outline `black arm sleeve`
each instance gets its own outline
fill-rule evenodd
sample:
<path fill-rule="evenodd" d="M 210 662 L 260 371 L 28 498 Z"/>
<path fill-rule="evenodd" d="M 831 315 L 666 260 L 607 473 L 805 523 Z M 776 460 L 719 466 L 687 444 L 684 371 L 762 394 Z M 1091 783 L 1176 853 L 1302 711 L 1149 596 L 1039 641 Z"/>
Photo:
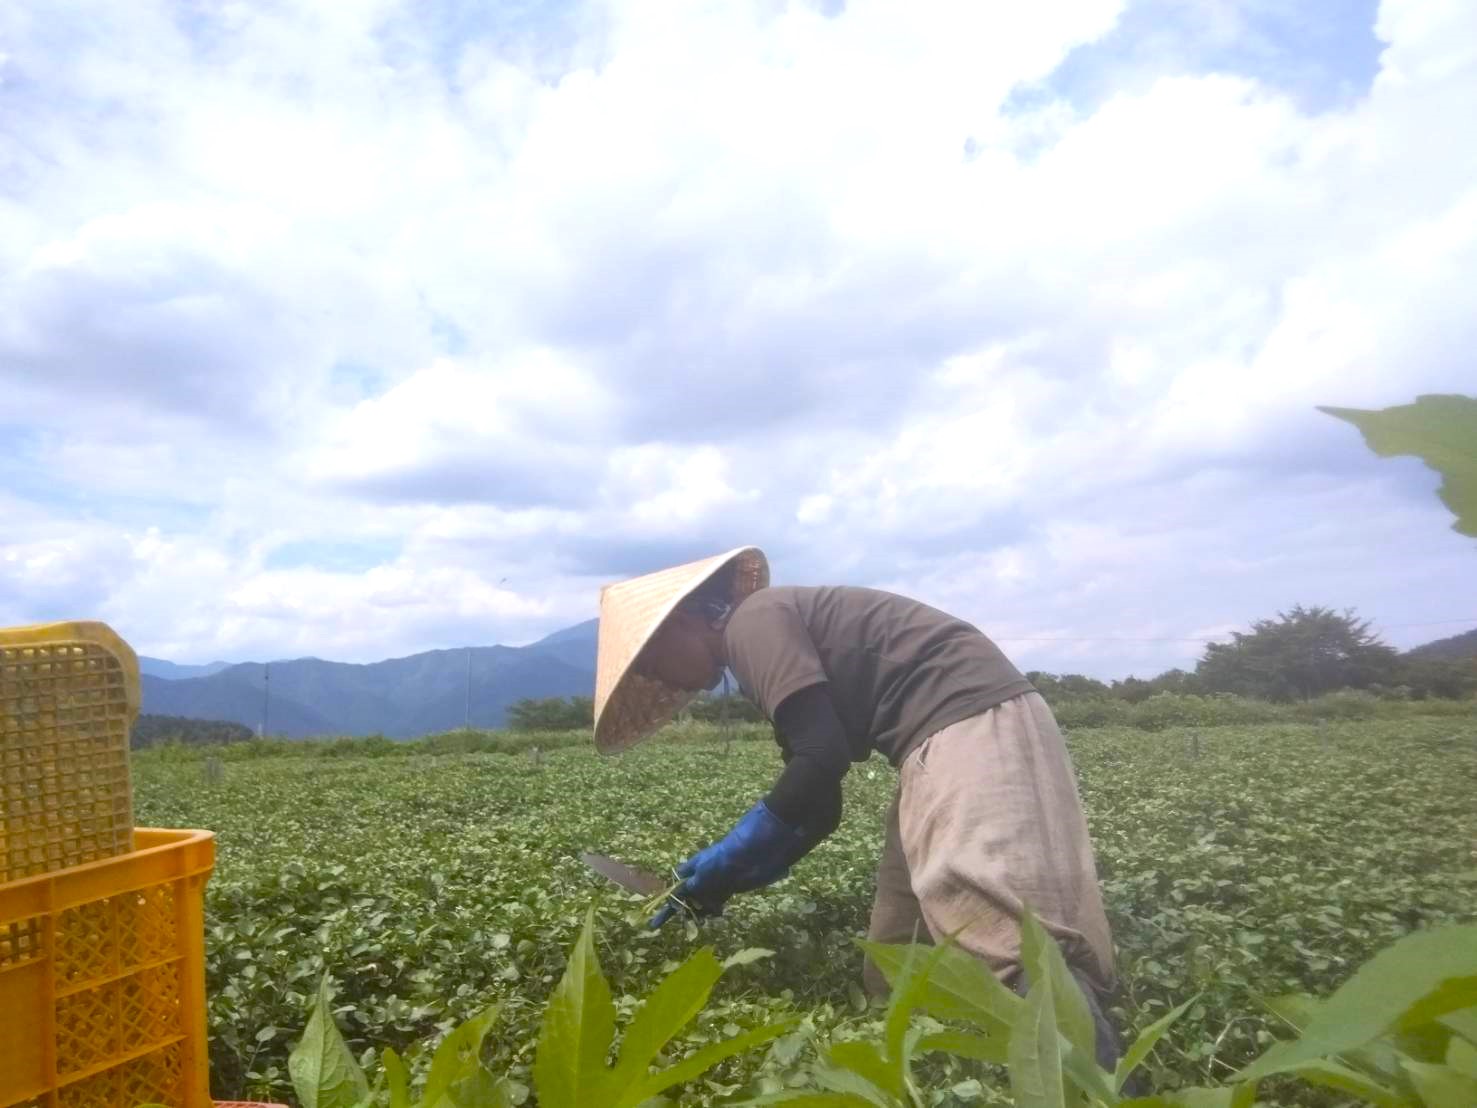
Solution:
<path fill-rule="evenodd" d="M 843 727 L 832 703 L 827 683 L 817 683 L 792 694 L 780 704 L 774 716 L 782 747 L 787 753 L 785 769 L 764 801 L 775 816 L 794 827 L 805 827 L 821 839 L 832 832 L 839 823 L 841 814 L 841 781 L 850 766 L 850 750 Z"/>

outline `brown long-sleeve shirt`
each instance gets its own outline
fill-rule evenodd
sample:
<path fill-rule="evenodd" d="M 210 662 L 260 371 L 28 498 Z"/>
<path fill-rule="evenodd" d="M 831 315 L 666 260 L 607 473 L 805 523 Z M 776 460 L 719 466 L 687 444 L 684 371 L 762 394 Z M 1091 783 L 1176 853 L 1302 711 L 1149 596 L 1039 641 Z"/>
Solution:
<path fill-rule="evenodd" d="M 780 705 L 794 692 L 825 682 L 855 760 L 863 760 L 876 749 L 896 767 L 919 741 L 944 727 L 1032 690 L 1032 686 L 992 641 L 972 625 L 918 601 L 878 590 L 844 587 L 770 587 L 750 595 L 738 606 L 727 623 L 724 638 L 730 664 L 743 692 L 773 720 Z"/>

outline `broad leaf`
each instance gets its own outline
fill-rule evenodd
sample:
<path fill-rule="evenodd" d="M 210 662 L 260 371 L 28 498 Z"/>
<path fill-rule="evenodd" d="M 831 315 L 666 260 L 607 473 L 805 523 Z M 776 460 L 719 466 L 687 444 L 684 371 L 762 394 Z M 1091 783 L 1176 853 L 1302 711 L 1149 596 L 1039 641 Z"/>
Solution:
<path fill-rule="evenodd" d="M 1468 976 L 1445 980 L 1429 994 L 1411 1006 L 1402 1016 L 1396 1025 L 1396 1030 L 1414 1029 L 1433 1022 L 1451 1012 L 1464 1010 L 1477 1001 L 1477 970 Z"/>
<path fill-rule="evenodd" d="M 452 1086 L 443 1102 L 457 1108 L 513 1108 L 514 1102 L 511 1093 L 514 1086 L 506 1077 L 498 1078 L 485 1068 L 480 1068 L 475 1074 Z M 424 1104 L 420 1108 L 431 1108 Z"/>
<path fill-rule="evenodd" d="M 785 1034 L 799 1022 L 799 1017 L 791 1017 L 784 1020 L 759 1027 L 729 1039 L 708 1045 L 682 1061 L 646 1078 L 639 1087 L 643 1099 L 673 1086 L 696 1078 L 724 1059 L 744 1052 Z M 544 1102 L 540 1100 L 540 1108 L 544 1108 Z"/>
<path fill-rule="evenodd" d="M 1128 1078 L 1150 1053 L 1159 1040 L 1195 1001 L 1198 996 L 1182 1004 L 1141 1031 L 1120 1060 L 1113 1076 L 1114 1087 L 1120 1090 Z"/>
<path fill-rule="evenodd" d="M 389 1094 L 389 1108 L 410 1108 L 409 1075 L 403 1062 L 397 1053 L 391 1048 L 386 1048 L 381 1055 L 381 1068 L 386 1078 Z"/>
<path fill-rule="evenodd" d="M 857 1099 L 875 1108 L 897 1108 L 898 1100 L 886 1090 L 854 1070 L 823 1065 L 813 1067 L 812 1077 L 816 1084 L 828 1092 L 843 1094 Z"/>
<path fill-rule="evenodd" d="M 851 1041 L 832 1044 L 828 1051 L 829 1058 L 833 1065 L 857 1075 L 889 1096 L 895 1098 L 903 1096 L 903 1089 L 896 1070 L 883 1055 L 875 1043 L 867 1041 Z"/>
<path fill-rule="evenodd" d="M 989 1034 L 1008 1039 L 1013 1020 L 1025 1002 L 1005 986 L 976 958 L 951 943 L 938 948 L 937 958 L 931 961 L 928 975 L 918 994 L 917 1007 L 938 1018 L 966 1020 Z M 858 939 L 860 946 L 894 988 L 906 961 L 909 944 L 880 944 Z"/>
<path fill-rule="evenodd" d="M 1055 941 L 1045 930 L 1028 907 L 1022 917 L 1021 948 L 1027 979 L 1033 983 L 1045 983 L 1050 987 L 1058 1028 L 1075 1048 L 1089 1058 L 1095 1058 L 1095 1027 L 1089 1006 Z"/>
<path fill-rule="evenodd" d="M 749 964 L 772 957 L 775 952 L 769 949 L 760 947 L 754 947 L 741 950 L 732 955 L 723 962 L 723 970 Z"/>
<path fill-rule="evenodd" d="M 368 1093 L 357 1103 L 356 1108 L 372 1108 L 381 1103 L 385 1084 L 385 1074 L 382 1068 Z"/>
<path fill-rule="evenodd" d="M 1117 1102 L 1119 1108 L 1252 1108 L 1255 1104 L 1255 1087 L 1251 1085 L 1237 1085 L 1228 1087 L 1212 1088 L 1191 1087 L 1145 1097 L 1125 1099 Z"/>
<path fill-rule="evenodd" d="M 916 1048 L 918 1054 L 945 1052 L 964 1058 L 1004 1065 L 1008 1060 L 1008 1039 L 1004 1036 L 991 1036 L 961 1031 L 946 1031 L 922 1036 Z"/>
<path fill-rule="evenodd" d="M 916 975 L 915 1007 L 939 1018 L 964 1020 L 974 1025 L 1005 1049 L 1012 1036 L 1012 1022 L 1026 1002 L 1003 984 L 978 959 L 949 942 L 934 948 L 918 943 L 918 951 L 930 951 L 925 970 Z M 1081 1091 L 1106 1102 L 1112 1099 L 1111 1077 L 1097 1066 L 1094 1052 L 1081 1052 L 1059 1033 L 1060 1042 L 1058 1049 L 1065 1073 Z M 906 986 L 904 975 L 911 944 L 878 944 L 863 940 L 858 943 L 888 980 L 895 993 Z"/>
<path fill-rule="evenodd" d="M 1299 1040 L 1276 1044 L 1240 1073 L 1241 1080 L 1253 1080 L 1318 1059 L 1358 1048 L 1387 1031 L 1406 1026 L 1409 1013 L 1419 1013 L 1419 1019 L 1428 1021 L 1471 1004 L 1461 999 L 1470 985 L 1477 985 L 1477 925 L 1462 925 L 1412 933 L 1379 953 L 1315 1009 Z"/>
<path fill-rule="evenodd" d="M 1380 456 L 1415 455 L 1443 477 L 1438 495 L 1457 518 L 1453 528 L 1464 534 L 1477 537 L 1477 398 L 1449 394 L 1421 396 L 1412 404 L 1377 410 L 1320 407 L 1322 411 L 1353 423 L 1362 433 L 1368 446 Z"/>
<path fill-rule="evenodd" d="M 1022 919 L 1022 952 L 1027 980 L 1050 989 L 1057 1033 L 1063 1039 L 1058 1048 L 1063 1073 L 1080 1091 L 1098 1100 L 1111 1101 L 1117 1091 L 1111 1076 L 1098 1066 L 1096 1058 L 1096 1030 L 1087 1000 L 1054 940 L 1027 908 Z"/>
<path fill-rule="evenodd" d="M 624 1095 L 637 1088 L 644 1080 L 651 1064 L 666 1043 L 701 1011 L 723 970 L 709 946 L 697 951 L 665 978 L 644 1001 L 622 1038 L 622 1045 L 609 1088 L 612 1105 L 635 1104 Z"/>
<path fill-rule="evenodd" d="M 1294 993 L 1263 1000 L 1262 1005 L 1300 1032 L 1311 1023 L 1320 1003 L 1316 997 L 1300 993 Z"/>
<path fill-rule="evenodd" d="M 1309 1083 L 1352 1094 L 1377 1108 L 1401 1108 L 1408 1103 L 1404 1096 L 1367 1075 L 1333 1060 L 1321 1059 L 1298 1066 L 1287 1072 Z"/>
<path fill-rule="evenodd" d="M 352 1108 L 369 1095 L 369 1086 L 365 1075 L 344 1041 L 333 1019 L 326 975 L 320 981 L 318 997 L 301 1041 L 289 1056 L 288 1069 L 294 1089 L 303 1108 Z"/>
<path fill-rule="evenodd" d="M 1255 1085 L 1248 1083 L 1222 1087 L 1209 1088 L 1193 1087 L 1176 1090 L 1167 1096 L 1168 1103 L 1176 1108 L 1253 1108 L 1255 1101 Z"/>
<path fill-rule="evenodd" d="M 1113 1075 L 1102 1070 L 1098 1064 L 1094 1053 L 1085 1053 L 1074 1046 L 1058 1032 L 1063 1074 L 1080 1091 L 1094 1100 L 1110 1104 L 1115 1099 L 1117 1091 L 1113 1084 Z"/>
<path fill-rule="evenodd" d="M 1399 1055 L 1388 1038 L 1378 1038 L 1360 1047 L 1340 1052 L 1339 1058 L 1348 1067 L 1360 1073 L 1378 1087 L 1389 1087 L 1389 1082 L 1403 1083 Z M 1280 1017 L 1294 1029 L 1300 1032 L 1311 1023 L 1320 1003 L 1319 999 L 1306 994 L 1289 994 L 1263 1001 L 1264 1007 Z"/>
<path fill-rule="evenodd" d="M 1017 1108 L 1065 1108 L 1065 1089 L 1062 1074 L 1059 1035 L 1056 1026 L 1052 991 L 1049 982 L 1039 982 L 1031 987 L 1013 1026 L 1008 1051 L 1010 1081 Z"/>
<path fill-rule="evenodd" d="M 779 1106 L 779 1108 L 874 1108 L 871 1101 L 851 1094 L 826 1092 L 782 1092 L 740 1102 L 733 1108 L 748 1108 L 760 1106 Z"/>
<path fill-rule="evenodd" d="M 1477 1080 L 1447 1066 L 1430 1064 L 1407 1060 L 1404 1064 L 1414 1086 L 1426 1108 L 1470 1108 L 1477 1103 Z"/>
<path fill-rule="evenodd" d="M 421 1101 L 422 1108 L 446 1108 L 450 1105 L 461 1103 L 474 1089 L 483 1090 L 486 1096 L 492 1096 L 486 1089 L 493 1083 L 480 1058 L 483 1041 L 498 1014 L 498 1006 L 493 1005 L 463 1023 L 447 1034 L 434 1052 Z"/>
<path fill-rule="evenodd" d="M 1410 1028 L 1393 1031 L 1375 1042 L 1387 1043 L 1402 1057 L 1433 1064 L 1443 1063 L 1452 1033 L 1437 1020 L 1430 1020 Z"/>
<path fill-rule="evenodd" d="M 893 981 L 884 1023 L 884 1043 L 885 1063 L 890 1069 L 888 1079 L 880 1083 L 893 1096 L 901 1098 L 907 1085 L 910 1063 L 908 1034 L 913 1012 L 919 1005 L 933 970 L 943 953 L 951 944 L 933 948 L 910 944 L 898 977 Z"/>
<path fill-rule="evenodd" d="M 570 956 L 565 972 L 546 1007 L 533 1070 L 534 1084 L 540 1108 L 585 1108 L 604 1103 L 606 1084 L 609 1074 L 604 1061 L 614 1034 L 614 1007 L 609 988 L 600 968 L 593 941 L 594 911 L 592 907 Z"/>
<path fill-rule="evenodd" d="M 1440 1020 L 1443 1025 L 1470 1043 L 1477 1045 L 1477 1007 L 1473 1007 L 1443 1015 Z"/>
<path fill-rule="evenodd" d="M 1457 1037 L 1453 1037 L 1448 1044 L 1446 1059 L 1446 1064 L 1452 1068 L 1472 1078 L 1477 1079 L 1477 1047 Z"/>

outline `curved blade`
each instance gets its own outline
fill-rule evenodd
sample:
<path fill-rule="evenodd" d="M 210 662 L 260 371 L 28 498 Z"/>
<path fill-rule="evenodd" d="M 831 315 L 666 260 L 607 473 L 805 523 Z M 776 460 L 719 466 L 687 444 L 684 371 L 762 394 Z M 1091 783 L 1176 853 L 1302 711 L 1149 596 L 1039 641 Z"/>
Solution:
<path fill-rule="evenodd" d="M 664 893 L 672 883 L 663 878 L 645 871 L 634 868 L 607 856 L 586 851 L 580 855 L 582 861 L 598 874 L 628 890 L 649 897 Z"/>

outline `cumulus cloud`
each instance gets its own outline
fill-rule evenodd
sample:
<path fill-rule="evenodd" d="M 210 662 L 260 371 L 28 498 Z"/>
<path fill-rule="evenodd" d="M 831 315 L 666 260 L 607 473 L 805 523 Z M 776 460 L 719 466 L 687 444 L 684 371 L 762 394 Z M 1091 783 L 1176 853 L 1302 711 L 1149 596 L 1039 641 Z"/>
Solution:
<path fill-rule="evenodd" d="M 1477 272 L 1477 146 L 1452 140 L 1477 113 L 1477 15 L 1444 0 L 1325 6 L 1226 0 L 1192 24 L 1161 0 L 1064 0 L 1009 10 L 953 2 L 670 6 L 626 0 L 506 13 L 391 0 L 225 7 L 11 3 L 0 15 L 0 502 L 0 621 L 101 614 L 145 650 L 187 660 L 309 653 L 360 660 L 473 641 L 523 641 L 592 614 L 599 583 L 747 542 L 765 545 L 781 580 L 871 583 L 919 594 L 980 621 L 1028 664 L 1112 674 L 1192 661 L 1201 639 L 1297 601 L 1355 606 L 1396 628 L 1450 617 L 1473 551 L 1445 528 L 1419 466 L 1379 462 L 1313 404 L 1381 405 L 1430 391 L 1471 391 L 1469 284 Z"/>

